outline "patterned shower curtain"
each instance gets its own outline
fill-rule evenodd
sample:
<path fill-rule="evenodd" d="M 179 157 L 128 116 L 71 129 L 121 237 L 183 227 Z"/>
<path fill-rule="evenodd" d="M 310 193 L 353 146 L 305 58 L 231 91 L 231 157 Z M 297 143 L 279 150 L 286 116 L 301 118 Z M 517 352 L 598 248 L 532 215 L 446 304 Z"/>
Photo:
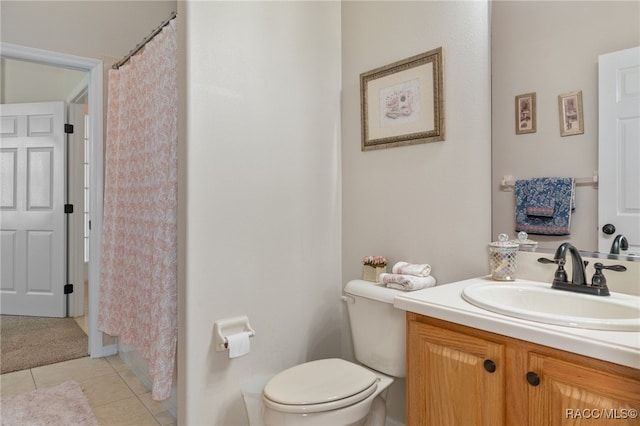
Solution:
<path fill-rule="evenodd" d="M 140 355 L 149 361 L 149 373 L 153 381 L 152 396 L 156 401 L 169 398 L 171 392 L 177 341 L 177 49 L 175 18 L 120 70 L 110 70 L 107 116 L 107 133 L 105 162 L 104 225 L 98 329 L 110 335 L 117 336 L 122 344 L 135 346 Z"/>

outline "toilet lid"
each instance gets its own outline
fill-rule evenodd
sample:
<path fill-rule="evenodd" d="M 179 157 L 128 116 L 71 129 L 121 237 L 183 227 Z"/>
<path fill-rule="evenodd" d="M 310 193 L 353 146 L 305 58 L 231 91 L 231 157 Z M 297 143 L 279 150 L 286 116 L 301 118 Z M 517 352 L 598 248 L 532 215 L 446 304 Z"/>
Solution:
<path fill-rule="evenodd" d="M 351 397 L 371 388 L 376 382 L 378 378 L 376 374 L 369 370 L 353 363 L 340 359 L 325 359 L 309 362 L 295 366 L 283 371 L 272 378 L 264 388 L 264 396 L 271 401 L 286 405 L 300 405 L 323 404 Z M 363 395 L 364 398 L 369 395 Z"/>

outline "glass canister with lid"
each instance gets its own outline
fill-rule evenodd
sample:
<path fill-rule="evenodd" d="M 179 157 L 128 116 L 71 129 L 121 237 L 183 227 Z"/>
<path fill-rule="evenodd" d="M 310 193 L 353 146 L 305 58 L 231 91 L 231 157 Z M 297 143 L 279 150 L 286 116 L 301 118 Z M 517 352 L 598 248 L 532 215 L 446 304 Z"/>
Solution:
<path fill-rule="evenodd" d="M 517 256 L 519 244 L 509 240 L 509 236 L 503 233 L 498 236 L 498 240 L 489 244 L 489 260 L 492 279 L 500 281 L 514 281 L 517 267 Z"/>

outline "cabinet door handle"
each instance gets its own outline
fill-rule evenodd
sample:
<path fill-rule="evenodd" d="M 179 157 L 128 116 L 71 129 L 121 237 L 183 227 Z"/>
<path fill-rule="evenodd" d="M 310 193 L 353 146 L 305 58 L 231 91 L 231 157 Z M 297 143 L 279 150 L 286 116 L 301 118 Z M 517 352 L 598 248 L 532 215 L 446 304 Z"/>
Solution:
<path fill-rule="evenodd" d="M 496 371 L 496 365 L 492 360 L 488 359 L 484 361 L 484 367 L 487 372 L 492 373 Z"/>
<path fill-rule="evenodd" d="M 534 372 L 527 372 L 526 377 L 527 382 L 532 386 L 538 386 L 540 383 L 540 377 Z"/>

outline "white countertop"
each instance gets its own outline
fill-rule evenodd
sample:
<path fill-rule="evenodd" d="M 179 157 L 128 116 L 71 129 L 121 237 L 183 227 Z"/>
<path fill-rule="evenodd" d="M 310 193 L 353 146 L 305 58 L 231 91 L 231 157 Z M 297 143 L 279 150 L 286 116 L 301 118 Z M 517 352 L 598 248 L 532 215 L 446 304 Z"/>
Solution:
<path fill-rule="evenodd" d="M 487 277 L 482 277 L 400 294 L 394 298 L 394 306 L 399 309 L 487 331 L 607 361 L 640 369 L 640 332 L 603 331 L 546 324 L 502 315 L 475 306 L 462 299 L 461 292 L 465 286 L 481 282 L 496 282 Z"/>

